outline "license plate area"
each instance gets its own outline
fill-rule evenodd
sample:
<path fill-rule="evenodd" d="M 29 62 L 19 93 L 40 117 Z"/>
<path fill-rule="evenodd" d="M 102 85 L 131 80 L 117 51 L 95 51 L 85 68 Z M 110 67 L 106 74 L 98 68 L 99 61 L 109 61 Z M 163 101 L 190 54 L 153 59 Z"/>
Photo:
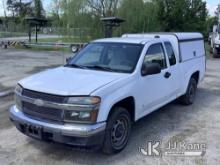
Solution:
<path fill-rule="evenodd" d="M 26 125 L 26 126 L 25 130 L 27 131 L 25 131 L 27 135 L 33 137 L 33 138 L 42 139 L 42 127 L 38 126 L 30 125 Z"/>

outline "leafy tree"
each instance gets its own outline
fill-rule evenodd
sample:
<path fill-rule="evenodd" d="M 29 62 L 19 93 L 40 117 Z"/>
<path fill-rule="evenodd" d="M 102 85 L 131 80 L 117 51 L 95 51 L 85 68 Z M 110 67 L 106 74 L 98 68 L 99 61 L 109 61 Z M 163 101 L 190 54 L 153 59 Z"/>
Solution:
<path fill-rule="evenodd" d="M 133 1 L 129 0 L 124 0 L 121 5 L 119 9 L 119 15 L 126 20 L 126 22 L 123 26 L 123 32 L 132 32 L 134 33 L 141 32 L 158 31 L 159 29 L 159 25 L 157 19 L 157 4 L 154 2 L 150 2 L 152 1 L 145 2 L 142 0 L 136 0 L 135 3 Z"/>
<path fill-rule="evenodd" d="M 213 30 L 213 26 L 218 24 L 218 17 L 208 17 L 207 20 L 207 30 L 208 32 L 212 32 Z"/>
<path fill-rule="evenodd" d="M 23 17 L 28 14 L 31 10 L 30 11 L 30 6 L 31 2 L 24 1 L 20 0 L 7 0 L 7 9 L 12 12 L 13 17 L 18 16 L 22 18 Z"/>
<path fill-rule="evenodd" d="M 201 0 L 177 0 L 179 1 L 173 0 L 157 0 L 158 6 L 159 7 L 158 14 L 158 19 L 162 26 L 162 30 L 167 31 L 199 31 L 204 33 L 206 29 L 206 20 L 207 14 L 206 3 Z"/>
<path fill-rule="evenodd" d="M 58 22 L 55 23 L 58 24 L 60 23 L 57 23 L 60 21 L 60 17 L 62 8 L 61 9 L 62 1 L 63 0 L 52 0 L 51 3 L 51 8 L 49 10 L 53 19 Z"/>
<path fill-rule="evenodd" d="M 117 10 L 119 5 L 122 0 L 86 0 L 86 5 L 93 11 L 92 13 L 99 16 L 104 17 L 115 16 L 117 14 Z"/>
<path fill-rule="evenodd" d="M 42 1 L 40 0 L 36 0 L 32 1 L 34 2 L 34 9 L 33 7 L 34 11 L 34 16 L 40 18 L 45 17 L 45 12 L 43 8 Z"/>

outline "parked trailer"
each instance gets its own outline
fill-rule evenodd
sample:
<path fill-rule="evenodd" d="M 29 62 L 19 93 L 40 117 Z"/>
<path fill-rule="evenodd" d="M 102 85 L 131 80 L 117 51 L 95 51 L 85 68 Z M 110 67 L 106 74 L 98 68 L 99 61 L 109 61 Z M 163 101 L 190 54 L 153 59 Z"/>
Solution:
<path fill-rule="evenodd" d="M 7 47 L 18 46 L 25 46 L 25 41 L 15 41 L 9 40 L 5 40 L 0 42 L 0 46 L 5 49 L 9 48 Z"/>
<path fill-rule="evenodd" d="M 7 49 L 9 47 L 17 46 L 21 46 L 28 47 L 33 46 L 50 47 L 55 47 L 70 48 L 71 52 L 75 53 L 79 51 L 81 49 L 87 44 L 85 43 L 65 43 L 57 42 L 59 43 L 49 42 L 44 42 L 32 43 L 24 41 L 1 41 L 0 44 L 2 48 Z"/>

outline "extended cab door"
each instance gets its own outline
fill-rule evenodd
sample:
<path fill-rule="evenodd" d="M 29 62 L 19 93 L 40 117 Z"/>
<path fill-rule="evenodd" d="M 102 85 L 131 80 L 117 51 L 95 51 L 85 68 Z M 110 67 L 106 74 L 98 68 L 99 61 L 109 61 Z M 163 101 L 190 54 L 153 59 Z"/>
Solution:
<path fill-rule="evenodd" d="M 181 72 L 180 74 L 180 69 L 178 65 L 179 64 L 176 58 L 176 54 L 175 53 L 172 45 L 169 41 L 165 41 L 164 44 L 165 52 L 168 58 L 168 72 L 169 72 L 171 76 L 167 80 L 170 84 L 171 85 L 170 89 L 171 95 L 172 97 L 176 96 L 177 97 L 179 96 L 181 91 L 179 90 L 181 89 L 180 86 L 182 79 Z"/>
<path fill-rule="evenodd" d="M 161 69 L 161 73 L 152 75 L 142 76 L 140 78 L 138 90 L 140 95 L 138 100 L 141 111 L 141 113 L 139 113 L 137 117 L 140 118 L 167 103 L 172 99 L 172 92 L 173 94 L 172 85 L 170 79 L 172 75 L 171 76 L 168 60 L 166 53 L 164 49 L 163 43 L 157 42 L 159 43 L 154 43 L 149 46 L 146 52 L 143 62 L 148 64 L 153 63 L 157 63 L 160 65 Z"/>

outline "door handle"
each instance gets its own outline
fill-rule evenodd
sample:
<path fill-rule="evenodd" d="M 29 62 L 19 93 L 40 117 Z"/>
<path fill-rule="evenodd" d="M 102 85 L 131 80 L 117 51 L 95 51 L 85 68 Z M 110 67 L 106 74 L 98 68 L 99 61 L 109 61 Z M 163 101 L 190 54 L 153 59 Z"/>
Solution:
<path fill-rule="evenodd" d="M 166 72 L 164 75 L 164 77 L 168 79 L 171 75 L 171 73 L 170 72 Z"/>

